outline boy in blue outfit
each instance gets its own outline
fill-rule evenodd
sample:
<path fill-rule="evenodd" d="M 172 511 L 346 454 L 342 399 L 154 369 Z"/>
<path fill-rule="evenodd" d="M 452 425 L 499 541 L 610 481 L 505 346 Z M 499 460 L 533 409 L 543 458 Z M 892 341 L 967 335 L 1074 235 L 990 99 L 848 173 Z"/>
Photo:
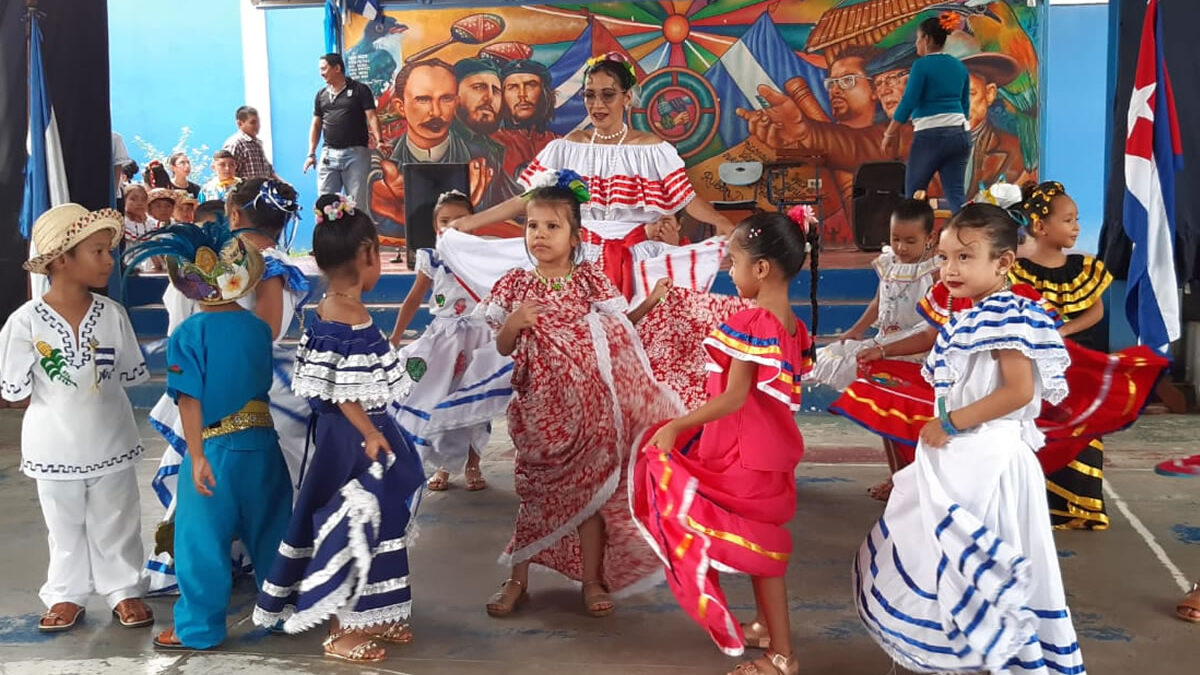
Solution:
<path fill-rule="evenodd" d="M 262 275 L 264 262 L 255 246 L 230 233 L 223 223 L 209 223 L 199 227 L 188 224 L 165 227 L 128 253 L 127 268 L 151 256 L 166 256 L 172 284 L 201 308 L 170 335 L 167 351 L 167 390 L 179 407 L 187 446 L 178 487 L 174 550 L 180 597 L 174 609 L 175 627 L 158 635 L 153 643 L 160 648 L 206 649 L 219 645 L 226 637 L 225 618 L 233 583 L 229 547 L 236 534 L 245 543 L 253 559 L 259 590 L 289 524 L 292 494 L 288 472 L 271 419 L 268 394 L 272 382 L 272 330 L 254 314 L 235 303 L 253 290 Z"/>

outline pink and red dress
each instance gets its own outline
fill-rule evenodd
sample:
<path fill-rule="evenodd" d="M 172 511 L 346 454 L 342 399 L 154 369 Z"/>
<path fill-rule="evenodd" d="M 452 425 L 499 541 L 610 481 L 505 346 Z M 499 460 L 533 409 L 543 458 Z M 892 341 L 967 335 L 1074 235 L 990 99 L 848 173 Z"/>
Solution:
<path fill-rule="evenodd" d="M 603 561 L 603 581 L 612 593 L 633 592 L 658 580 L 662 568 L 633 523 L 627 500 L 627 467 L 632 448 L 650 424 L 682 413 L 677 397 L 656 382 L 646 367 L 645 357 L 627 317 L 627 301 L 596 266 L 582 262 L 561 290 L 555 290 L 528 270 L 516 269 L 503 276 L 477 309 L 496 331 L 522 303 L 534 299 L 541 305 L 536 325 L 519 333 L 513 355 L 512 386 L 515 392 L 507 411 L 509 431 L 515 446 L 515 490 L 520 500 L 513 535 L 499 562 L 506 565 L 530 561 L 582 581 L 582 557 L 576 527 L 597 513 L 605 520 L 606 546 Z"/>
<path fill-rule="evenodd" d="M 756 369 L 754 385 L 740 410 L 680 436 L 672 449 L 645 447 L 636 459 L 631 486 L 634 517 L 666 568 L 668 583 L 685 611 L 706 629 L 723 652 L 735 656 L 743 652 L 744 638 L 720 587 L 718 572 L 734 572 L 766 577 L 784 576 L 793 543 L 786 526 L 796 511 L 795 467 L 804 454 L 804 441 L 793 416 L 801 407 L 801 379 L 812 367 L 812 342 L 805 326 L 797 320 L 795 335 L 789 335 L 781 322 L 767 310 L 756 308 L 735 313 L 702 342 L 709 359 L 708 396 L 718 395 L 726 389 L 730 367 L 734 360 L 752 363 Z"/>

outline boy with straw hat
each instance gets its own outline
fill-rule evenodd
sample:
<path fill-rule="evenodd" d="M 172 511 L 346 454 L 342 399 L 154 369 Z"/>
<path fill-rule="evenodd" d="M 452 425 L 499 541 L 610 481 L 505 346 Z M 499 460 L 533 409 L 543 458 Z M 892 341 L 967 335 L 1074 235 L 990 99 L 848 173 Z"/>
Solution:
<path fill-rule="evenodd" d="M 49 276 L 51 284 L 45 295 L 30 300 L 10 315 L 0 331 L 0 394 L 6 402 L 29 403 L 22 423 L 21 471 L 37 481 L 38 495 L 49 536 L 49 567 L 39 595 L 48 609 L 37 624 L 41 632 L 69 631 L 84 617 L 86 600 L 93 590 L 102 596 L 121 625 L 135 628 L 153 623 L 152 611 L 142 602 L 140 512 L 135 463 L 143 452 L 131 405 L 123 389 L 145 381 L 150 376 L 128 316 L 121 305 L 88 289 L 106 286 L 114 265 L 111 250 L 122 240 L 123 215 L 111 209 L 92 211 L 70 202 L 48 210 L 33 224 L 32 239 L 38 254 L 23 265 L 28 271 Z"/>

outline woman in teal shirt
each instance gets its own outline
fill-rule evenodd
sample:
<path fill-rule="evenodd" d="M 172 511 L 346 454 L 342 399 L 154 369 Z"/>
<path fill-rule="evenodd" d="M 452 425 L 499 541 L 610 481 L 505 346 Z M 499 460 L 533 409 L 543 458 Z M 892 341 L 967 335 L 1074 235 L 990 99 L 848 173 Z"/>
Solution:
<path fill-rule="evenodd" d="M 946 199 L 952 211 L 957 212 L 964 205 L 966 174 L 971 152 L 971 138 L 967 126 L 969 106 L 969 80 L 967 68 L 955 57 L 942 52 L 949 32 L 936 16 L 920 22 L 915 41 L 916 50 L 920 57 L 912 66 L 903 96 L 884 135 L 881 148 L 886 156 L 897 156 L 899 148 L 898 134 L 901 125 L 912 119 L 914 133 L 907 163 L 905 194 L 912 197 L 915 192 L 926 189 L 935 172 L 940 176 Z"/>

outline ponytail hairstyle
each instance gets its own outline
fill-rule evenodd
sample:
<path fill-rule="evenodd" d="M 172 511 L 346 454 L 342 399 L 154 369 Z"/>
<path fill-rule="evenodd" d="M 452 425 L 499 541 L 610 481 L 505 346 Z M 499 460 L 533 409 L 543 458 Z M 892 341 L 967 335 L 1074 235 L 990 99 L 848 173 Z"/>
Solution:
<path fill-rule="evenodd" d="M 253 227 L 278 243 L 287 225 L 295 220 L 298 216 L 301 206 L 297 200 L 298 196 L 293 186 L 281 180 L 260 177 L 247 179 L 236 184 L 229 192 L 226 199 L 230 205 L 241 210 Z"/>
<path fill-rule="evenodd" d="M 379 250 L 378 234 L 374 224 L 365 212 L 357 207 L 351 198 L 338 194 L 324 194 L 319 197 L 314 207 L 315 226 L 313 236 L 313 254 L 318 267 L 328 276 L 330 272 L 337 271 L 352 263 L 362 249 Z"/>
<path fill-rule="evenodd" d="M 944 47 L 947 39 L 952 31 L 956 28 L 959 21 L 958 15 L 952 12 L 944 12 L 938 16 L 928 17 L 919 23 L 919 31 L 928 37 L 933 46 L 940 50 Z"/>
<path fill-rule="evenodd" d="M 789 282 L 796 276 L 803 267 L 806 259 L 810 257 L 810 299 L 812 310 L 810 334 L 816 336 L 819 322 L 819 311 L 818 296 L 820 236 L 817 219 L 811 207 L 800 205 L 792 208 L 787 215 L 776 212 L 759 212 L 741 221 L 730 237 L 755 260 L 767 260 L 778 267 Z"/>

